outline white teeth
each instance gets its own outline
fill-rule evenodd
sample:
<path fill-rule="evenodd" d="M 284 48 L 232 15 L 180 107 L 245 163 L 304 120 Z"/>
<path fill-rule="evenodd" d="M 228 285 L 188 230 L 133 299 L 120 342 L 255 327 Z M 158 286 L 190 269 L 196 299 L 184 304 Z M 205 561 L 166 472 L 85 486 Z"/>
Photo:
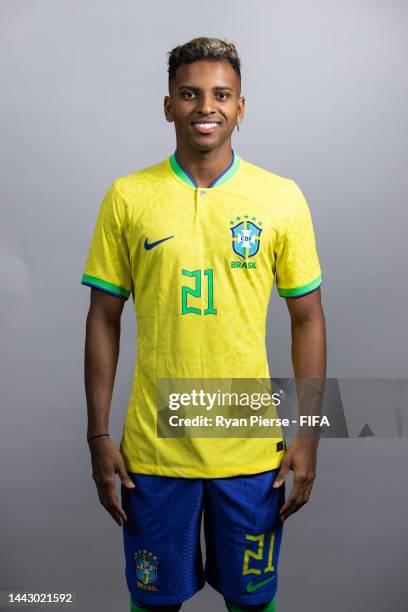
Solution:
<path fill-rule="evenodd" d="M 211 128 L 216 126 L 218 124 L 216 123 L 195 123 L 196 126 L 204 128 Z"/>

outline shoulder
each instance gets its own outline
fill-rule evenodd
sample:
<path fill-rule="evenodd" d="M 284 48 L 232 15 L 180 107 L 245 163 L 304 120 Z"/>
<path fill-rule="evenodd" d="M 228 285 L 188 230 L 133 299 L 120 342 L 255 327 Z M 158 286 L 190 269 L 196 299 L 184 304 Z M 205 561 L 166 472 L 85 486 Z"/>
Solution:
<path fill-rule="evenodd" d="M 122 217 L 132 223 L 137 222 L 143 215 L 149 202 L 151 202 L 158 190 L 166 188 L 165 184 L 168 180 L 169 175 L 168 170 L 168 159 L 137 170 L 127 175 L 117 177 L 112 183 L 107 194 L 112 194 L 112 198 L 116 203 L 117 208 L 121 211 Z"/>
<path fill-rule="evenodd" d="M 259 203 L 264 206 L 273 214 L 286 219 L 301 212 L 307 205 L 305 198 L 302 191 L 295 180 L 246 161 L 241 159 L 242 169 L 241 178 L 241 184 L 242 188 L 250 198 L 254 199 Z"/>
<path fill-rule="evenodd" d="M 242 167 L 243 173 L 247 179 L 254 179 L 258 181 L 261 181 L 262 185 L 280 187 L 285 187 L 288 183 L 292 182 L 292 179 L 269 170 L 263 167 L 254 164 L 248 161 L 241 158 L 240 162 Z"/>
<path fill-rule="evenodd" d="M 113 182 L 112 186 L 121 197 L 126 201 L 131 202 L 135 196 L 148 195 L 156 189 L 158 183 L 167 180 L 168 174 L 167 168 L 168 164 L 168 158 L 152 165 L 137 170 L 127 175 L 117 177 Z"/>

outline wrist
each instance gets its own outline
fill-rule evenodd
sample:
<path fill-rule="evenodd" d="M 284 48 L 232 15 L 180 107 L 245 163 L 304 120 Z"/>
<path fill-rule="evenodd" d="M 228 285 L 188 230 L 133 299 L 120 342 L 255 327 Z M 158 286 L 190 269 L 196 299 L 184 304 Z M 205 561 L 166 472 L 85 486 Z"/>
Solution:
<path fill-rule="evenodd" d="M 88 443 L 93 440 L 96 439 L 104 437 L 108 437 L 111 435 L 108 433 L 99 433 L 101 434 L 90 435 L 92 436 L 87 436 L 87 441 Z"/>
<path fill-rule="evenodd" d="M 318 445 L 320 440 L 320 432 L 303 432 L 299 433 L 293 438 L 300 443 L 305 444 L 314 445 Z"/>

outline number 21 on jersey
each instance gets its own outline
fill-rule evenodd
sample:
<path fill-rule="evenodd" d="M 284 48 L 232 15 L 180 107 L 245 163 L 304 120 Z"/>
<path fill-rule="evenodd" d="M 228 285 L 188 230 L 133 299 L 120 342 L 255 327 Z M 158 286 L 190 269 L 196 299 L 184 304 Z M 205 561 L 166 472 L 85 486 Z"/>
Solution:
<path fill-rule="evenodd" d="M 194 279 L 194 287 L 182 285 L 182 315 L 191 313 L 199 315 L 217 314 L 217 310 L 214 306 L 214 273 L 213 269 L 204 269 L 203 274 L 207 280 L 206 287 L 207 303 L 207 307 L 203 310 L 192 305 L 194 302 L 193 298 L 198 299 L 202 297 L 202 272 L 200 269 L 191 271 L 182 268 L 182 275 Z"/>

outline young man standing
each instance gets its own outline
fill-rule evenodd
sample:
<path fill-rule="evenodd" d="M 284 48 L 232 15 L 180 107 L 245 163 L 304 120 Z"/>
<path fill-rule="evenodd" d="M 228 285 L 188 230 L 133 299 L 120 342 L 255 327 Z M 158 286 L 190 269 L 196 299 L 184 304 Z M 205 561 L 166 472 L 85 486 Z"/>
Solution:
<path fill-rule="evenodd" d="M 283 521 L 308 501 L 315 475 L 317 439 L 297 435 L 286 450 L 283 438 L 167 438 L 157 436 L 157 384 L 159 379 L 269 378 L 265 341 L 265 325 L 268 303 L 275 278 L 279 295 L 285 297 L 291 319 L 293 368 L 296 378 L 324 378 L 326 357 L 324 317 L 320 299 L 321 274 L 309 208 L 296 183 L 246 162 L 231 147 L 231 135 L 243 120 L 245 98 L 241 94 L 240 62 L 234 44 L 214 38 L 197 38 L 172 50 L 169 55 L 169 95 L 163 100 L 166 120 L 175 124 L 176 151 L 162 162 L 115 180 L 102 201 L 82 281 L 92 288 L 86 335 L 85 374 L 88 414 L 88 436 L 94 477 L 101 503 L 123 529 L 127 577 L 132 610 L 176 610 L 207 582 L 223 595 L 228 610 L 275 610 L 274 599 L 277 588 L 277 568 Z M 119 451 L 108 436 L 108 418 L 119 351 L 120 321 L 123 305 L 132 292 L 137 319 L 138 345 L 134 382 Z M 206 563 L 203 569 L 200 545 L 200 523 L 203 514 L 206 544 Z M 285 503 L 284 484 L 289 469 L 294 470 L 294 483 Z M 115 494 L 116 473 L 121 481 L 122 507 Z"/>

